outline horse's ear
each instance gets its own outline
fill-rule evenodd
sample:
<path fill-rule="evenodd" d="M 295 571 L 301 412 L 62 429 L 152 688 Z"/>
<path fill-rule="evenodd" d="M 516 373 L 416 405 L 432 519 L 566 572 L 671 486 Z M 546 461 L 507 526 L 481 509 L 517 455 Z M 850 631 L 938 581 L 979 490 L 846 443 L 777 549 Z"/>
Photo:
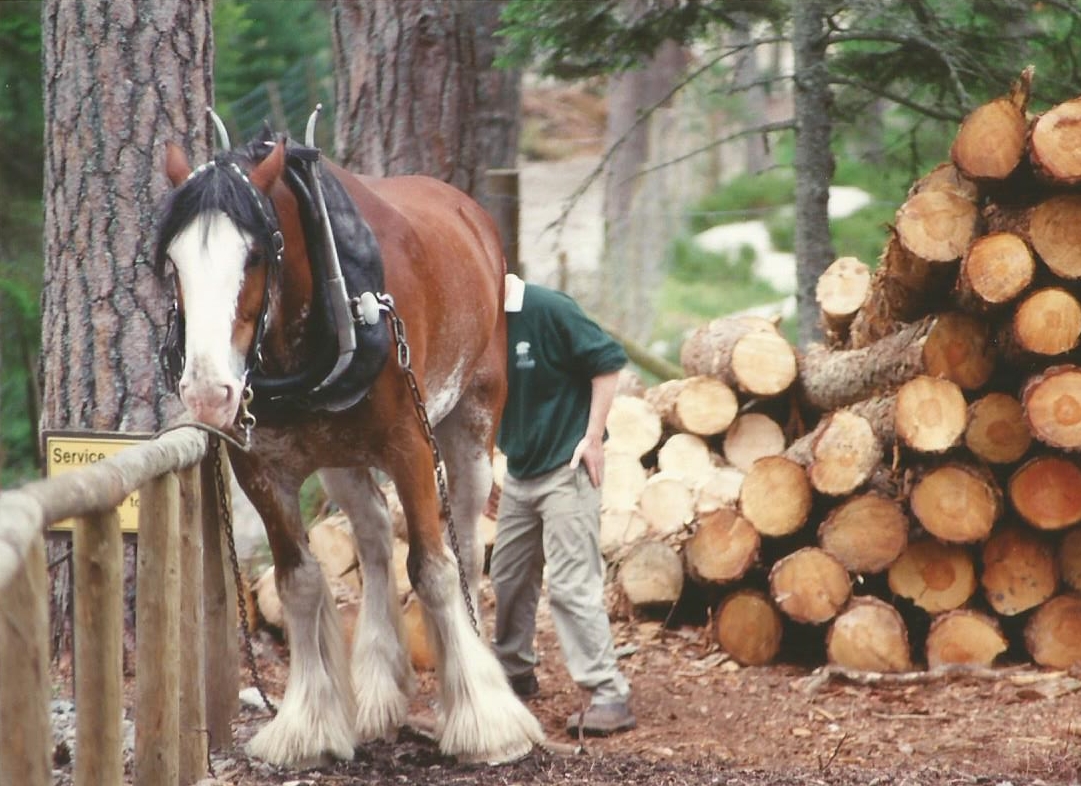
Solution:
<path fill-rule="evenodd" d="M 184 182 L 192 172 L 191 167 L 185 154 L 179 146 L 172 142 L 167 142 L 166 147 L 165 170 L 167 176 L 174 187 L 178 186 Z"/>
<path fill-rule="evenodd" d="M 285 146 L 284 141 L 279 141 L 270 154 L 251 171 L 249 176 L 253 184 L 263 192 L 268 193 L 273 185 L 283 173 L 285 158 Z"/>

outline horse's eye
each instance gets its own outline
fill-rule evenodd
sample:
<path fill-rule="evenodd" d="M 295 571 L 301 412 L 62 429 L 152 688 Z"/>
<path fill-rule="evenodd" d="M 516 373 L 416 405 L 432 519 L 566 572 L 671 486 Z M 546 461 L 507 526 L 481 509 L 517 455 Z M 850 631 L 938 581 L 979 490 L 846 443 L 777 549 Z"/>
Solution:
<path fill-rule="evenodd" d="M 244 265 L 244 269 L 247 270 L 257 266 L 261 260 L 261 256 L 257 249 L 252 248 L 248 250 Z"/>

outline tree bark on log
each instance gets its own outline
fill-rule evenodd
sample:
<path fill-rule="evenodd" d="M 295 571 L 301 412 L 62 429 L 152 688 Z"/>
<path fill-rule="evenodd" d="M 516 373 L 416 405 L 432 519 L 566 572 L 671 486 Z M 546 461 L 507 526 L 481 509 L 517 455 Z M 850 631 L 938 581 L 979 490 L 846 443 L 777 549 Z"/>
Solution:
<path fill-rule="evenodd" d="M 705 375 L 719 379 L 730 387 L 753 396 L 772 397 L 786 391 L 796 378 L 797 368 L 795 351 L 786 339 L 769 323 L 762 320 L 733 317 L 724 317 L 713 320 L 690 335 L 681 345 L 680 362 L 687 376 Z"/>
<path fill-rule="evenodd" d="M 780 650 L 783 633 L 783 617 L 768 596 L 756 590 L 744 589 L 733 593 L 721 602 L 714 616 L 713 630 L 716 641 L 738 663 L 745 666 L 759 666 L 773 662 Z"/>
<path fill-rule="evenodd" d="M 722 433 L 729 427 L 738 412 L 738 402 L 735 394 L 730 387 L 719 379 L 710 376 L 699 375 L 678 379 L 669 380 L 647 390 L 644 397 L 659 413 L 663 424 L 671 429 L 706 437 Z"/>
<path fill-rule="evenodd" d="M 931 615 L 958 608 L 967 602 L 977 589 L 976 573 L 972 555 L 965 547 L 941 542 L 932 538 L 922 540 L 911 542 L 889 569 L 888 581 L 891 591 L 897 595 L 908 599 Z"/>
<path fill-rule="evenodd" d="M 925 641 L 925 655 L 928 667 L 932 669 L 947 665 L 962 665 L 992 667 L 997 657 L 1007 650 L 1008 644 L 996 619 L 984 613 L 967 609 L 960 609 L 937 616 L 932 623 Z"/>
<path fill-rule="evenodd" d="M 834 557 L 819 547 L 805 547 L 787 555 L 774 563 L 769 575 L 771 597 L 783 613 L 797 622 L 815 624 L 824 623 L 834 618 L 845 605 L 851 594 L 851 580 L 843 565 Z"/>
<path fill-rule="evenodd" d="M 818 538 L 821 547 L 840 561 L 849 572 L 857 574 L 874 574 L 885 570 L 899 558 L 907 546 L 909 521 L 900 503 L 878 492 L 868 492 L 846 500 L 831 511 L 819 527 Z"/>
<path fill-rule="evenodd" d="M 1036 607 L 1053 596 L 1058 582 L 1057 565 L 1050 544 L 1036 532 L 1019 526 L 1008 526 L 995 531 L 984 545 L 982 552 L 983 567 L 980 579 L 986 599 L 997 613 L 1004 616 L 1012 616 Z"/>
<path fill-rule="evenodd" d="M 827 656 L 829 663 L 850 669 L 878 672 L 903 672 L 912 670 L 907 628 L 899 612 L 887 602 L 872 596 L 864 596 L 853 599 L 831 624 L 826 640 Z"/>
<path fill-rule="evenodd" d="M 927 317 L 862 348 L 847 350 L 829 350 L 821 346 L 811 347 L 802 357 L 799 364 L 800 391 L 804 400 L 818 411 L 826 412 L 870 398 L 876 394 L 891 390 L 909 379 L 925 371 L 924 344 L 935 323 L 935 317 Z"/>

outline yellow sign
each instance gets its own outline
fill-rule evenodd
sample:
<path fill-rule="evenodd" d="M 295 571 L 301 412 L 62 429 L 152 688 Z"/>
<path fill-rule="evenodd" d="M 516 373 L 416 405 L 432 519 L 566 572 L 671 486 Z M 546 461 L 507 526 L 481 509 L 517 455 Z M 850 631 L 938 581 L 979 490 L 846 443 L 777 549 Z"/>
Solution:
<path fill-rule="evenodd" d="M 46 476 L 51 478 L 86 467 L 118 453 L 124 449 L 147 439 L 149 435 L 109 432 L 80 432 L 59 431 L 44 433 Z M 125 499 L 118 508 L 122 533 L 137 533 L 139 505 L 138 492 L 134 492 Z M 53 524 L 51 530 L 71 531 L 75 523 L 71 518 Z"/>

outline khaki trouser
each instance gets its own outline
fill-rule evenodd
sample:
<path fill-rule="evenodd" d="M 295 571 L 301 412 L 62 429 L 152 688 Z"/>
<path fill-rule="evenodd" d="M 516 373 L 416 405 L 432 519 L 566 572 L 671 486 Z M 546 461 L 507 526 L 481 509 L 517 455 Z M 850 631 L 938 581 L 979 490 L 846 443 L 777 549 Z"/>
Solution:
<path fill-rule="evenodd" d="M 627 701 L 630 686 L 617 667 L 609 621 L 604 603 L 604 564 L 599 545 L 600 490 L 593 487 L 583 464 L 573 471 L 565 466 L 538 478 L 522 481 L 506 475 L 499 505 L 497 531 L 489 569 L 496 600 L 494 651 L 509 677 L 527 674 L 537 662 L 534 647 L 535 621 L 545 564 L 547 569 L 548 598 L 554 625 L 570 676 L 582 688 L 592 691 L 594 705 Z"/>

